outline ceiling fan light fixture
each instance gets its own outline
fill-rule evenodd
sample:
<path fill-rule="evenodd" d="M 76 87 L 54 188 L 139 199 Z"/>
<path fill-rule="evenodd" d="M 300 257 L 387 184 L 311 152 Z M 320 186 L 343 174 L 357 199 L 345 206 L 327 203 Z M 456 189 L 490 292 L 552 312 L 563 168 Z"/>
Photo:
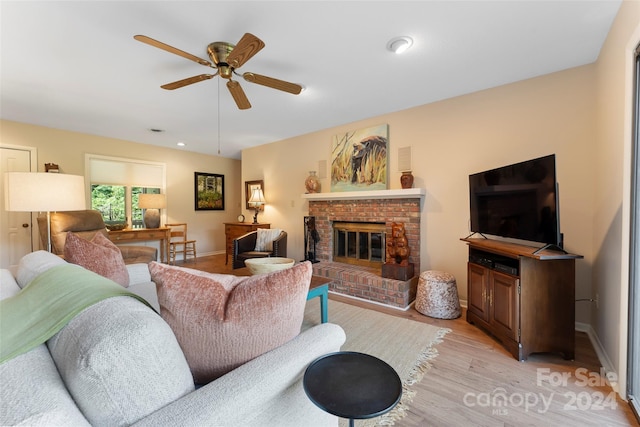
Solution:
<path fill-rule="evenodd" d="M 407 51 L 411 47 L 413 43 L 413 38 L 406 36 L 399 36 L 401 37 L 396 37 L 390 40 L 387 44 L 387 49 L 397 54 L 401 54 Z"/>
<path fill-rule="evenodd" d="M 236 45 L 225 42 L 212 42 L 207 47 L 207 52 L 212 62 L 206 60 L 146 36 L 136 35 L 134 39 L 141 42 L 217 70 L 214 74 L 201 74 L 159 86 L 163 89 L 172 90 L 180 88 L 218 76 L 227 80 L 227 86 L 238 108 L 242 110 L 252 108 L 243 89 L 238 82 L 232 79 L 234 74 L 243 77 L 249 82 L 297 95 L 301 92 L 301 86 L 293 83 L 262 75 L 251 73 L 239 73 L 235 70 L 242 66 L 265 46 L 264 42 L 254 35 L 246 32 Z"/>

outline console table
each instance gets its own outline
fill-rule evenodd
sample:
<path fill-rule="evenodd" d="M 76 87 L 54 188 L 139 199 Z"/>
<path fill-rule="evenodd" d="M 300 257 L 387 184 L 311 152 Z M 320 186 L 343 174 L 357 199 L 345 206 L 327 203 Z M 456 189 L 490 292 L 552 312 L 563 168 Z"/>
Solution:
<path fill-rule="evenodd" d="M 226 250 L 225 265 L 229 264 L 228 263 L 228 257 L 233 255 L 233 240 L 245 234 L 258 229 L 259 228 L 270 228 L 270 224 L 264 224 L 242 223 L 236 222 L 234 223 L 224 223 L 225 227 L 226 245 Z"/>
<path fill-rule="evenodd" d="M 147 241 L 160 241 L 160 262 L 166 262 L 165 258 L 168 253 L 168 249 L 170 238 L 170 227 L 160 227 L 152 229 L 144 228 L 137 228 L 114 231 L 108 231 L 108 236 L 111 241 L 117 244 L 120 243 L 131 243 Z"/>

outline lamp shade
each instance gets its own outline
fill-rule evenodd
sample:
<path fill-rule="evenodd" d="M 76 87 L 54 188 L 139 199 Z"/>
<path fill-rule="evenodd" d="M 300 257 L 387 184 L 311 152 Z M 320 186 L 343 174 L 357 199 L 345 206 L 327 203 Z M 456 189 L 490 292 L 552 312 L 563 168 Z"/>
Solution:
<path fill-rule="evenodd" d="M 266 203 L 263 192 L 261 188 L 254 188 L 252 191 L 250 198 L 248 201 L 249 204 L 254 206 L 257 207 L 261 205 Z"/>
<path fill-rule="evenodd" d="M 139 194 L 138 199 L 138 207 L 142 209 L 161 209 L 166 207 L 166 198 L 164 194 Z"/>
<path fill-rule="evenodd" d="M 5 189 L 5 210 L 20 212 L 44 212 L 86 210 L 85 185 L 83 176 L 54 173 L 22 172 L 6 172 L 4 177 Z"/>

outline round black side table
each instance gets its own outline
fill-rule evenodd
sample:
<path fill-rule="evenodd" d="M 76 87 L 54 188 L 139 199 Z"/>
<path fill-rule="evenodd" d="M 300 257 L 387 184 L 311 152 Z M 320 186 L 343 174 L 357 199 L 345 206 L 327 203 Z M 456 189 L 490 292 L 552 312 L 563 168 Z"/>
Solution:
<path fill-rule="evenodd" d="M 396 371 L 385 362 L 373 356 L 356 352 L 336 352 L 321 357 L 312 362 L 306 369 L 303 380 L 303 387 L 310 400 L 317 406 L 328 413 L 344 418 L 348 418 L 350 427 L 354 426 L 354 419 L 367 419 L 385 414 L 397 405 L 402 395 L 402 383 Z"/>

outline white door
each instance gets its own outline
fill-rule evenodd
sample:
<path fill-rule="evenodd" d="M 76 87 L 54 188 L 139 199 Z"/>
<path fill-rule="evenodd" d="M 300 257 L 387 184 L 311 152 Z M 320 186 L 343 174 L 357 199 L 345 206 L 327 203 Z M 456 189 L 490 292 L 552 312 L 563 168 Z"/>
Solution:
<path fill-rule="evenodd" d="M 31 171 L 31 160 L 32 152 L 28 150 L 0 147 L 0 200 L 2 204 L 2 211 L 0 217 L 0 268 L 6 268 L 10 266 L 17 265 L 21 257 L 28 253 L 32 252 L 34 232 L 33 234 L 32 214 L 28 212 L 9 212 L 4 210 L 4 172 L 26 172 Z"/>

